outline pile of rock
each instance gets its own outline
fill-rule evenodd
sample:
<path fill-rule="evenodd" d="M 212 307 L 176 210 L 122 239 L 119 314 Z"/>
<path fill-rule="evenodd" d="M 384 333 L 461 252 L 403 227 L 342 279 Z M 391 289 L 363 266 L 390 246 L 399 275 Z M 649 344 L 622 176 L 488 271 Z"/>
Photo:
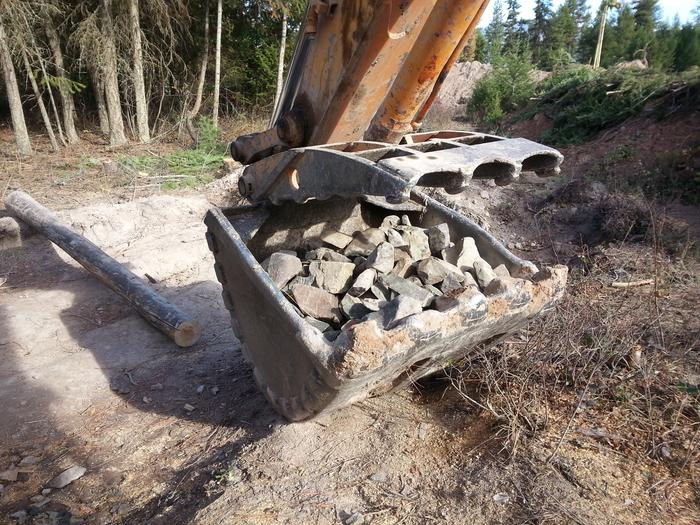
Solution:
<path fill-rule="evenodd" d="M 443 312 L 456 304 L 455 297 L 468 288 L 494 294 L 506 285 L 510 276 L 504 264 L 494 268 L 480 256 L 474 238 L 467 237 L 451 242 L 448 225 L 444 223 L 427 228 L 413 226 L 407 216 L 386 216 L 380 227 L 367 229 L 352 236 L 333 231 L 320 236 L 325 246 L 307 251 L 301 259 L 295 251 L 277 251 L 262 263 L 274 283 L 292 302 L 306 320 L 332 340 L 338 335 L 339 331 L 362 321 L 375 318 L 385 329 L 391 329 L 402 319 L 430 308 Z"/>

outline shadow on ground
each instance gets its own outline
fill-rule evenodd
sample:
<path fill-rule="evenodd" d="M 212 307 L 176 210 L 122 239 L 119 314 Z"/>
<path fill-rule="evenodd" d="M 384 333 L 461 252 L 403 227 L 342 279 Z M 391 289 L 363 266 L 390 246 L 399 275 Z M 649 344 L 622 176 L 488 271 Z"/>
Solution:
<path fill-rule="evenodd" d="M 8 484 L 0 512 L 4 519 L 11 513 L 27 509 L 31 517 L 51 510 L 65 516 L 71 513 L 102 523 L 110 513 L 124 523 L 154 523 L 152 519 L 167 510 L 169 523 L 186 523 L 224 489 L 211 479 L 226 475 L 242 448 L 266 436 L 281 420 L 268 406 L 241 357 L 231 331 L 228 316 L 220 301 L 220 284 L 211 280 L 176 286 L 154 285 L 160 292 L 203 324 L 203 339 L 191 349 L 180 349 L 132 312 L 127 303 L 79 268 L 64 262 L 45 238 L 35 235 L 21 248 L 0 252 L 1 277 L 8 279 L 0 289 L 0 398 L 5 406 L 1 432 L 0 471 L 32 454 L 41 461 L 15 483 Z M 94 514 L 80 512 L 80 507 L 89 508 L 91 499 L 104 499 L 101 490 L 107 489 L 108 500 L 129 496 L 109 476 L 112 465 L 128 463 L 130 455 L 137 455 L 151 445 L 143 472 L 127 474 L 133 478 L 156 476 L 160 485 L 158 493 L 145 498 L 136 509 L 119 508 L 101 509 Z M 69 463 L 83 465 L 89 469 L 84 479 L 50 495 L 52 501 L 40 509 L 29 500 Z M 188 456 L 178 445 L 179 434 L 191 433 L 194 422 L 207 439 L 197 436 L 196 455 L 187 461 L 173 461 L 169 454 Z"/>

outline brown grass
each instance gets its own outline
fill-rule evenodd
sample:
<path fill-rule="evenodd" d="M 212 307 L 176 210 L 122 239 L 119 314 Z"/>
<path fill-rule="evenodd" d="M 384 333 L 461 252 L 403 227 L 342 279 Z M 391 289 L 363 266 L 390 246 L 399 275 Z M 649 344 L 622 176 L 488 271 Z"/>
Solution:
<path fill-rule="evenodd" d="M 637 455 L 664 464 L 677 475 L 697 481 L 700 419 L 699 351 L 700 325 L 695 312 L 700 299 L 697 283 L 698 263 L 692 259 L 672 261 L 655 250 L 640 246 L 615 246 L 593 254 L 580 252 L 581 269 L 572 272 L 568 293 L 553 312 L 531 323 L 526 329 L 498 347 L 479 350 L 450 372 L 452 383 L 469 403 L 493 414 L 498 420 L 498 434 L 506 451 L 515 457 L 526 442 L 538 439 L 551 449 L 550 462 L 555 461 L 560 445 L 582 435 L 592 437 L 618 452 Z M 612 288 L 612 282 L 630 281 L 653 278 L 656 285 L 624 289 Z"/>

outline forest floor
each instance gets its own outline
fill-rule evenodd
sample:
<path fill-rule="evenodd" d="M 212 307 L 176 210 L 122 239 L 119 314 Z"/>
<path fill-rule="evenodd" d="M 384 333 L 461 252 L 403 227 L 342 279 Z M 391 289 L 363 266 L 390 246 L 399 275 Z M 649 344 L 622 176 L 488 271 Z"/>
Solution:
<path fill-rule="evenodd" d="M 518 254 L 540 265 L 557 262 L 570 265 L 570 289 L 559 307 L 497 347 L 409 389 L 368 400 L 307 422 L 289 424 L 274 412 L 257 389 L 233 336 L 205 241 L 202 217 L 210 205 L 228 201 L 235 174 L 197 188 L 164 189 L 161 185 L 138 188 L 132 173 L 110 168 L 124 156 L 166 155 L 181 146 L 165 144 L 108 152 L 95 136 L 61 155 L 41 154 L 29 161 L 0 159 L 0 191 L 23 187 L 139 275 L 150 274 L 155 288 L 203 324 L 203 339 L 191 349 L 177 349 L 73 261 L 40 236 L 32 236 L 19 248 L 0 252 L 0 486 L 0 523 L 53 524 L 261 524 L 266 523 L 479 524 L 695 524 L 700 522 L 699 461 L 700 393 L 698 259 L 694 249 L 700 226 L 699 208 L 674 202 L 646 209 L 648 226 L 642 231 L 624 231 L 627 216 L 642 213 L 590 178 L 600 163 L 624 143 L 640 155 L 604 165 L 612 171 L 634 171 L 651 148 L 660 151 L 700 139 L 697 113 L 665 124 L 639 123 L 632 137 L 627 130 L 569 150 L 561 178 L 545 179 L 527 175 L 514 185 L 496 188 L 476 180 L 467 195 L 434 194 L 482 224 Z M 47 490 L 51 479 L 74 465 L 86 468 L 84 475 L 64 488 Z M 611 283 L 653 279 L 654 285 L 616 289 Z M 535 139 L 544 124 L 517 131 Z M 0 134 L 0 151 L 10 149 L 9 133 Z"/>

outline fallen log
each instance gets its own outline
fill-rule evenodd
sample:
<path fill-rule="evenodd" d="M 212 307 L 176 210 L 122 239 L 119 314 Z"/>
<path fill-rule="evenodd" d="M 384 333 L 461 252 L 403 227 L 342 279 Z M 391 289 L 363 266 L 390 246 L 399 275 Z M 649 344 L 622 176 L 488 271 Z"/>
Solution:
<path fill-rule="evenodd" d="M 20 226 L 14 218 L 10 217 L 0 217 L 0 250 L 18 247 L 22 245 L 21 231 Z"/>
<path fill-rule="evenodd" d="M 153 290 L 141 279 L 103 251 L 93 243 L 60 222 L 50 211 L 39 204 L 29 195 L 20 191 L 14 191 L 5 196 L 5 205 L 15 216 L 28 224 L 66 252 L 99 280 L 123 298 L 142 316 L 150 323 L 173 340 L 178 346 L 185 347 L 191 346 L 197 342 L 201 334 L 201 330 L 197 323 L 183 313 L 159 294 Z"/>

